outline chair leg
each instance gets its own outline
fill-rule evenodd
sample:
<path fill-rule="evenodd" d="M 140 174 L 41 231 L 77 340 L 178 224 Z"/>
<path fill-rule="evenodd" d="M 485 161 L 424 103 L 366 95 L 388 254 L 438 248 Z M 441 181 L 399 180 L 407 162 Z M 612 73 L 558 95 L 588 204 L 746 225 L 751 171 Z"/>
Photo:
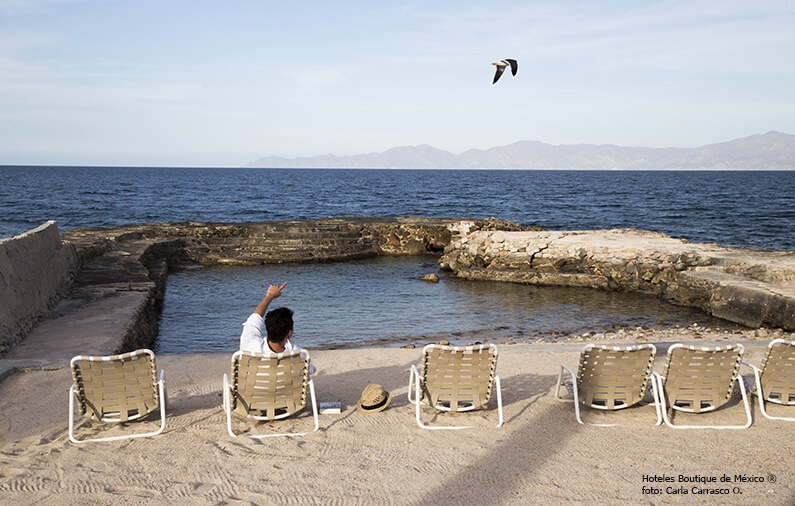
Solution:
<path fill-rule="evenodd" d="M 503 412 L 503 408 L 501 392 L 501 385 L 499 375 L 495 374 L 494 382 L 495 384 L 497 398 L 498 410 L 499 419 L 496 427 L 498 428 L 502 426 L 504 421 Z"/>
<path fill-rule="evenodd" d="M 672 424 L 668 417 L 667 412 L 667 407 L 665 397 L 665 392 L 663 383 L 662 378 L 656 371 L 653 375 L 653 379 L 656 379 L 658 386 L 658 393 L 660 405 L 660 412 L 663 422 L 668 426 L 672 428 L 684 428 L 682 427 L 678 427 Z"/>
<path fill-rule="evenodd" d="M 660 398 L 661 394 L 654 373 L 650 378 L 651 385 L 657 419 L 655 425 L 659 426 L 663 423 L 661 406 L 660 403 Z"/>
<path fill-rule="evenodd" d="M 74 431 L 74 410 L 75 388 L 74 383 L 69 390 L 69 413 L 68 426 L 69 438 L 71 442 L 76 443 L 82 442 L 75 438 Z"/>
<path fill-rule="evenodd" d="M 771 420 L 789 421 L 791 422 L 795 421 L 795 417 L 786 417 L 776 416 L 770 415 L 767 411 L 765 407 L 764 401 L 760 396 L 759 398 L 760 410 L 764 417 Z"/>
<path fill-rule="evenodd" d="M 237 437 L 232 428 L 231 400 L 231 394 L 228 375 L 224 373 L 223 380 L 223 405 L 226 416 L 228 434 L 232 437 Z"/>
<path fill-rule="evenodd" d="M 745 429 L 751 426 L 752 422 L 752 415 L 750 403 L 748 399 L 747 393 L 744 384 L 742 376 L 738 375 L 736 380 L 740 387 L 747 418 L 747 422 L 742 426 L 738 426 L 735 428 L 741 429 Z"/>
<path fill-rule="evenodd" d="M 414 393 L 414 384 L 415 378 L 416 366 L 412 365 L 409 374 L 409 384 L 407 393 L 407 397 L 410 404 L 414 404 L 416 400 L 412 397 L 412 393 Z M 418 372 L 417 375 L 418 377 Z"/>
<path fill-rule="evenodd" d="M 166 391 L 164 375 L 164 370 L 161 370 L 160 377 L 158 384 L 159 394 L 161 421 L 160 429 L 151 435 L 161 434 L 165 428 L 166 422 L 166 400 Z"/>
<path fill-rule="evenodd" d="M 561 365 L 557 382 L 557 385 L 555 391 L 555 399 L 562 402 L 571 402 L 567 399 L 563 399 L 560 395 L 560 391 L 562 386 L 564 386 L 563 380 L 563 376 L 564 372 L 569 372 L 572 377 L 572 381 L 574 381 L 574 374 L 572 370 L 568 367 L 564 365 Z"/>
<path fill-rule="evenodd" d="M 316 401 L 314 384 L 312 379 L 309 379 L 309 387 L 312 406 L 313 415 L 314 421 L 314 427 L 313 431 L 319 430 L 318 406 Z"/>

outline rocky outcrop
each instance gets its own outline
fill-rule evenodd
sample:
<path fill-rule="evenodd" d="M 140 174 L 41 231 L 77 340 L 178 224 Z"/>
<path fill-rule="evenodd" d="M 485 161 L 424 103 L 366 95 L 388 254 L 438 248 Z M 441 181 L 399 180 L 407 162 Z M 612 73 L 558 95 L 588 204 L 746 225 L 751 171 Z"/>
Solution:
<path fill-rule="evenodd" d="M 200 223 L 158 223 L 107 228 L 73 229 L 63 234 L 63 239 L 77 246 L 83 265 L 93 264 L 99 256 L 121 255 L 121 259 L 130 254 L 140 257 L 146 265 L 158 259 L 165 259 L 169 265 L 200 264 L 252 265 L 291 262 L 328 262 L 384 255 L 438 255 L 449 245 L 453 231 L 461 220 L 424 218 L 354 218 L 297 220 L 234 224 Z M 473 230 L 543 230 L 535 226 L 527 227 L 494 218 L 482 220 L 470 220 L 468 227 Z"/>
<path fill-rule="evenodd" d="M 462 278 L 506 281 L 539 285 L 588 287 L 602 289 L 635 291 L 653 294 L 673 303 L 701 309 L 712 315 L 751 327 L 766 325 L 791 330 L 795 329 L 795 251 L 763 251 L 722 247 L 714 244 L 693 244 L 658 233 L 628 229 L 615 230 L 555 232 L 543 231 L 508 232 L 504 231 L 474 231 L 459 227 L 440 261 L 441 266 Z"/>

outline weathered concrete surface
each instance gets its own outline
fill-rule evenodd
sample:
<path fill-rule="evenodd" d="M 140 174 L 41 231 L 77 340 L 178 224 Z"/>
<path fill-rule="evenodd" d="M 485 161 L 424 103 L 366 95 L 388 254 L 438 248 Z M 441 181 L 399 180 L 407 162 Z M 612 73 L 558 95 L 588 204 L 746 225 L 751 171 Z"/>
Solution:
<path fill-rule="evenodd" d="M 336 261 L 382 255 L 440 254 L 450 242 L 452 234 L 451 229 L 460 219 L 404 218 L 364 218 L 353 217 L 310 220 L 297 220 L 233 224 L 195 223 L 160 223 L 96 229 L 73 229 L 63 235 L 64 239 L 76 245 L 83 259 L 89 261 L 120 246 L 126 252 L 131 244 L 142 244 L 149 248 L 148 257 L 166 257 L 170 264 L 218 264 L 251 265 L 290 262 Z M 491 218 L 471 221 L 473 229 L 494 230 L 541 230 L 541 227 L 524 227 L 505 221 Z"/>
<path fill-rule="evenodd" d="M 135 325 L 142 314 L 141 306 L 146 304 L 148 294 L 141 292 L 121 292 L 116 294 L 95 300 L 79 303 L 75 299 L 60 305 L 57 312 L 39 324 L 31 335 L 7 354 L 4 359 L 15 360 L 25 357 L 33 357 L 41 360 L 54 361 L 70 358 L 76 354 L 97 355 L 106 355 L 118 349 L 129 327 Z M 148 346 L 152 343 L 142 343 Z"/>
<path fill-rule="evenodd" d="M 563 232 L 537 231 L 510 232 L 469 230 L 465 226 L 453 230 L 454 236 L 440 261 L 441 266 L 464 278 L 507 281 L 537 285 L 578 286 L 605 289 L 637 291 L 654 294 L 676 304 L 699 308 L 712 315 L 751 327 L 769 326 L 795 330 L 795 251 L 766 251 L 723 247 L 715 244 L 693 244 L 658 233 L 631 229 Z"/>
<path fill-rule="evenodd" d="M 78 264 L 75 248 L 70 243 L 62 243 L 55 222 L 51 220 L 32 230 L 20 235 L 0 240 L 0 356 L 15 346 L 55 305 L 64 294 L 71 280 L 77 272 Z"/>

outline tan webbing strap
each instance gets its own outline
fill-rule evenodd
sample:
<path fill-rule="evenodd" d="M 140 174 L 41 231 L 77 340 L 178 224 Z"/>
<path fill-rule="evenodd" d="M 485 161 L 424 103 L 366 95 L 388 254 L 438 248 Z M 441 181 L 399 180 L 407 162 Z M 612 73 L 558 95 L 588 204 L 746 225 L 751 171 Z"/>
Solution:
<path fill-rule="evenodd" d="M 124 422 L 140 418 L 156 410 L 159 405 L 159 394 L 157 385 L 156 368 L 154 361 L 150 355 L 137 351 L 129 353 L 105 357 L 79 357 L 73 362 L 72 371 L 81 413 L 85 414 L 88 406 L 93 411 L 92 417 L 107 422 Z"/>
<path fill-rule="evenodd" d="M 453 411 L 470 410 L 487 404 L 491 398 L 497 358 L 496 348 L 485 345 L 463 347 L 431 346 L 424 355 L 422 364 L 423 386 L 424 392 L 433 407 L 444 406 Z"/>
<path fill-rule="evenodd" d="M 581 354 L 577 378 L 579 399 L 582 404 L 610 410 L 624 408 L 636 404 L 644 398 L 654 362 L 655 351 L 653 347 L 646 346 L 616 347 L 594 346 L 585 348 Z"/>
<path fill-rule="evenodd" d="M 795 341 L 776 340 L 770 344 L 760 368 L 761 372 L 760 376 L 763 390 L 763 399 L 775 403 L 787 405 L 795 405 Z"/>
<path fill-rule="evenodd" d="M 723 348 L 676 347 L 669 350 L 664 368 L 664 391 L 669 404 L 673 407 L 698 413 L 715 409 L 730 399 L 742 360 L 743 348 L 737 344 Z"/>
<path fill-rule="evenodd" d="M 263 356 L 259 354 L 242 354 L 232 369 L 234 391 L 233 399 L 239 399 L 249 415 L 262 417 L 269 420 L 287 416 L 301 410 L 306 405 L 309 363 L 309 358 L 298 350 L 287 354 Z"/>

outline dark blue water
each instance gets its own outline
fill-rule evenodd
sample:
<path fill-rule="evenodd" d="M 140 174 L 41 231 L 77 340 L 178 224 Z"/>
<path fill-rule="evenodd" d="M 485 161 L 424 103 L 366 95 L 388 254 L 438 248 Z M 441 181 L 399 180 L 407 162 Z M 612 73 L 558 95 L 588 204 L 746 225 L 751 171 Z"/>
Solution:
<path fill-rule="evenodd" d="M 660 171 L 350 170 L 329 169 L 305 170 L 259 169 L 161 168 L 4 167 L 0 167 L 0 238 L 20 233 L 55 218 L 61 230 L 79 227 L 179 221 L 236 222 L 352 216 L 412 216 L 482 218 L 493 216 L 525 224 L 539 224 L 551 230 L 631 227 L 656 231 L 698 242 L 716 242 L 726 246 L 772 249 L 795 249 L 795 171 Z"/>

